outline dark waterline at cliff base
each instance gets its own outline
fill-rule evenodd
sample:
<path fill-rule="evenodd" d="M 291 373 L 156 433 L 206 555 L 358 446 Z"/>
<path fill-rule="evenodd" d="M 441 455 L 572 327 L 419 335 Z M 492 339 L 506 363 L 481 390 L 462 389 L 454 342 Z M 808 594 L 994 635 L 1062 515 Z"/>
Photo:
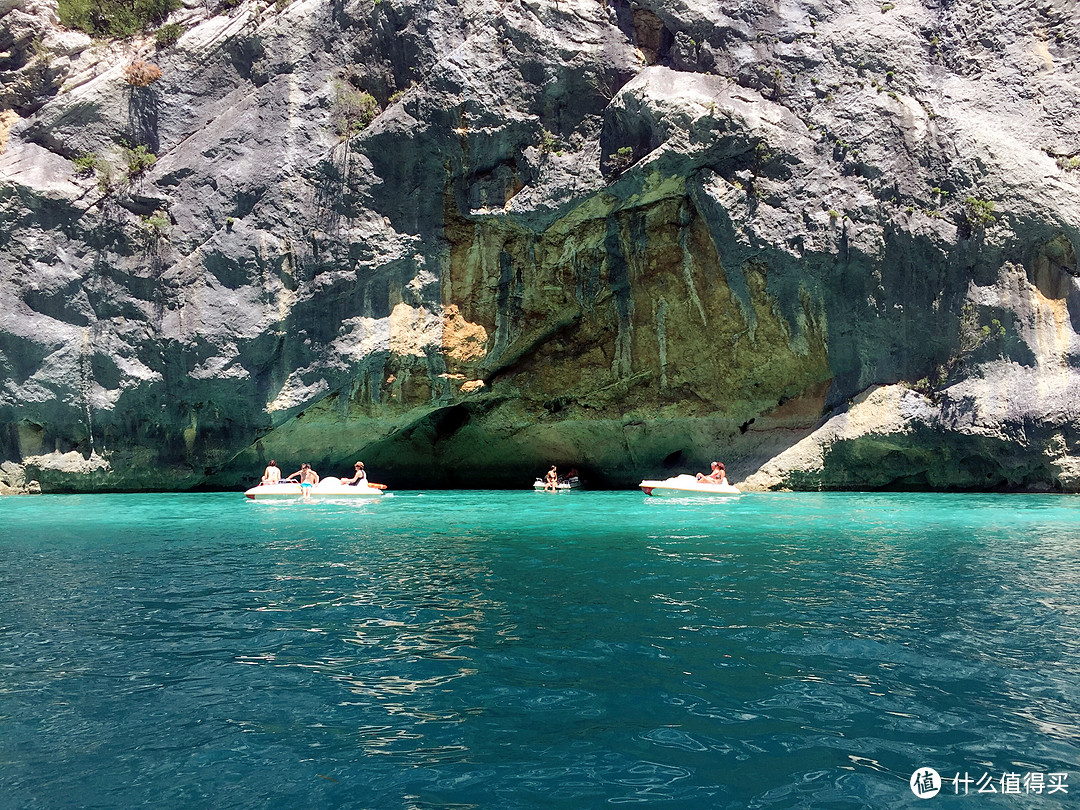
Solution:
<path fill-rule="evenodd" d="M 0 545 L 0 806 L 7 808 L 125 807 L 198 808 L 592 808 L 628 802 L 681 808 L 925 806 L 908 786 L 915 769 L 935 768 L 947 781 L 937 802 L 956 801 L 951 778 L 1066 773 L 1069 794 L 977 795 L 972 781 L 971 806 L 1062 807 L 1080 791 L 1080 500 L 1045 496 L 767 493 L 707 502 L 648 498 L 639 493 L 409 492 L 367 503 L 255 503 L 238 494 L 104 495 L 5 499 Z"/>

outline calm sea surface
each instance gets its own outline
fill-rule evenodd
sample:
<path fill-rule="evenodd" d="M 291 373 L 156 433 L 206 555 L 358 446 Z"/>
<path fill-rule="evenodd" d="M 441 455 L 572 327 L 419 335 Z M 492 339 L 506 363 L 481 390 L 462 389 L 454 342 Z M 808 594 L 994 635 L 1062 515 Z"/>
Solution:
<path fill-rule="evenodd" d="M 0 808 L 590 808 L 627 803 L 674 808 L 1039 807 L 1080 806 L 1080 498 L 1021 495 L 753 494 L 718 502 L 667 501 L 629 492 L 404 492 L 367 504 L 253 503 L 238 494 L 51 496 L 0 499 Z M 914 771 L 929 767 L 945 780 L 940 794 L 926 804 L 908 786 Z"/>

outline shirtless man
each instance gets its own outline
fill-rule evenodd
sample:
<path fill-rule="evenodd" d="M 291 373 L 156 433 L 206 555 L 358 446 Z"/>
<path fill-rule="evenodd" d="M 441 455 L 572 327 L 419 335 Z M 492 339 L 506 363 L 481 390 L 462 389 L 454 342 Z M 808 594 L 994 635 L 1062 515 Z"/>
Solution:
<path fill-rule="evenodd" d="M 265 468 L 264 473 L 260 482 L 260 486 L 276 484 L 281 481 L 281 471 L 277 466 L 275 460 L 270 460 L 269 465 Z"/>
<path fill-rule="evenodd" d="M 545 491 L 557 491 L 558 478 L 556 466 L 554 464 L 545 476 Z"/>
<path fill-rule="evenodd" d="M 306 499 L 310 497 L 310 491 L 313 486 L 318 483 L 320 479 L 317 473 L 312 469 L 308 463 L 303 463 L 300 470 L 287 477 L 286 481 L 291 481 L 299 476 L 302 497 Z"/>

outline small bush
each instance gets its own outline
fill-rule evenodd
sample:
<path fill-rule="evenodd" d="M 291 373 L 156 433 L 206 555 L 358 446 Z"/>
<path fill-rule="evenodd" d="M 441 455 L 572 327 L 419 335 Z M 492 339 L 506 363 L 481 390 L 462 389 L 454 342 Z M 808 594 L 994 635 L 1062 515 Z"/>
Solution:
<path fill-rule="evenodd" d="M 158 30 L 155 35 L 155 41 L 158 48 L 163 49 L 174 45 L 185 31 L 185 27 L 177 23 L 167 23 Z"/>
<path fill-rule="evenodd" d="M 94 172 L 98 165 L 98 158 L 96 154 L 90 153 L 85 153 L 72 159 L 77 175 L 88 175 Z"/>
<path fill-rule="evenodd" d="M 141 225 L 146 233 L 153 239 L 161 239 L 166 237 L 171 227 L 171 222 L 165 212 L 159 209 L 149 216 L 143 217 Z"/>
<path fill-rule="evenodd" d="M 616 174 L 620 174 L 626 171 L 634 162 L 633 147 L 626 146 L 620 148 L 614 153 L 608 156 L 611 171 Z"/>
<path fill-rule="evenodd" d="M 153 64 L 140 61 L 136 61 L 125 67 L 123 73 L 124 80 L 129 86 L 142 88 L 148 86 L 162 77 L 162 72 L 160 68 Z"/>
<path fill-rule="evenodd" d="M 338 134 L 343 138 L 348 138 L 362 131 L 377 117 L 381 110 L 377 101 L 371 94 L 365 91 L 351 90 L 338 85 L 337 90 L 337 97 L 333 106 L 332 113 L 335 120 Z"/>
<path fill-rule="evenodd" d="M 126 167 L 127 180 L 131 181 L 138 178 L 155 165 L 157 157 L 154 153 L 150 152 L 145 145 L 139 145 L 133 148 L 122 146 Z"/>
<path fill-rule="evenodd" d="M 895 8 L 895 4 L 891 2 L 886 2 L 881 5 L 881 12 L 886 13 L 894 8 Z"/>
<path fill-rule="evenodd" d="M 289 5 L 292 0 L 275 0 L 274 7 L 276 12 L 280 13 L 284 11 Z"/>
<path fill-rule="evenodd" d="M 996 218 L 994 214 L 995 205 L 993 201 L 982 200 L 969 195 L 964 201 L 963 214 L 970 226 L 975 227 L 985 227 L 996 222 Z"/>
<path fill-rule="evenodd" d="M 539 148 L 542 153 L 550 153 L 555 151 L 557 144 L 556 137 L 545 128 L 541 130 Z"/>
<path fill-rule="evenodd" d="M 1080 169 L 1080 156 L 1073 156 L 1071 157 L 1058 157 L 1056 162 L 1057 162 L 1058 167 L 1065 171 L 1071 171 Z"/>

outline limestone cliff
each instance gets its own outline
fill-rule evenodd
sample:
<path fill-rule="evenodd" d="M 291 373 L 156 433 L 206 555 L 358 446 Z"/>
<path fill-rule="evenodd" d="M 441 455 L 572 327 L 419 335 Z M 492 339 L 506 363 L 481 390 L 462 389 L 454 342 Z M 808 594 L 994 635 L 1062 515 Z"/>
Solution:
<path fill-rule="evenodd" d="M 0 481 L 12 487 L 37 478 L 44 491 L 242 486 L 270 459 L 335 475 L 362 457 L 374 477 L 396 486 L 525 485 L 549 463 L 574 464 L 595 484 L 619 486 L 722 459 L 746 487 L 1026 487 L 1080 491 L 1080 410 L 1076 398 L 1080 319 L 1080 25 L 1074 0 L 925 2 L 705 2 L 701 0 L 390 0 L 245 2 L 229 10 L 194 2 L 169 20 L 185 27 L 177 42 L 158 47 L 152 35 L 107 44 L 59 27 L 51 0 L 0 0 L 0 145 Z"/>

